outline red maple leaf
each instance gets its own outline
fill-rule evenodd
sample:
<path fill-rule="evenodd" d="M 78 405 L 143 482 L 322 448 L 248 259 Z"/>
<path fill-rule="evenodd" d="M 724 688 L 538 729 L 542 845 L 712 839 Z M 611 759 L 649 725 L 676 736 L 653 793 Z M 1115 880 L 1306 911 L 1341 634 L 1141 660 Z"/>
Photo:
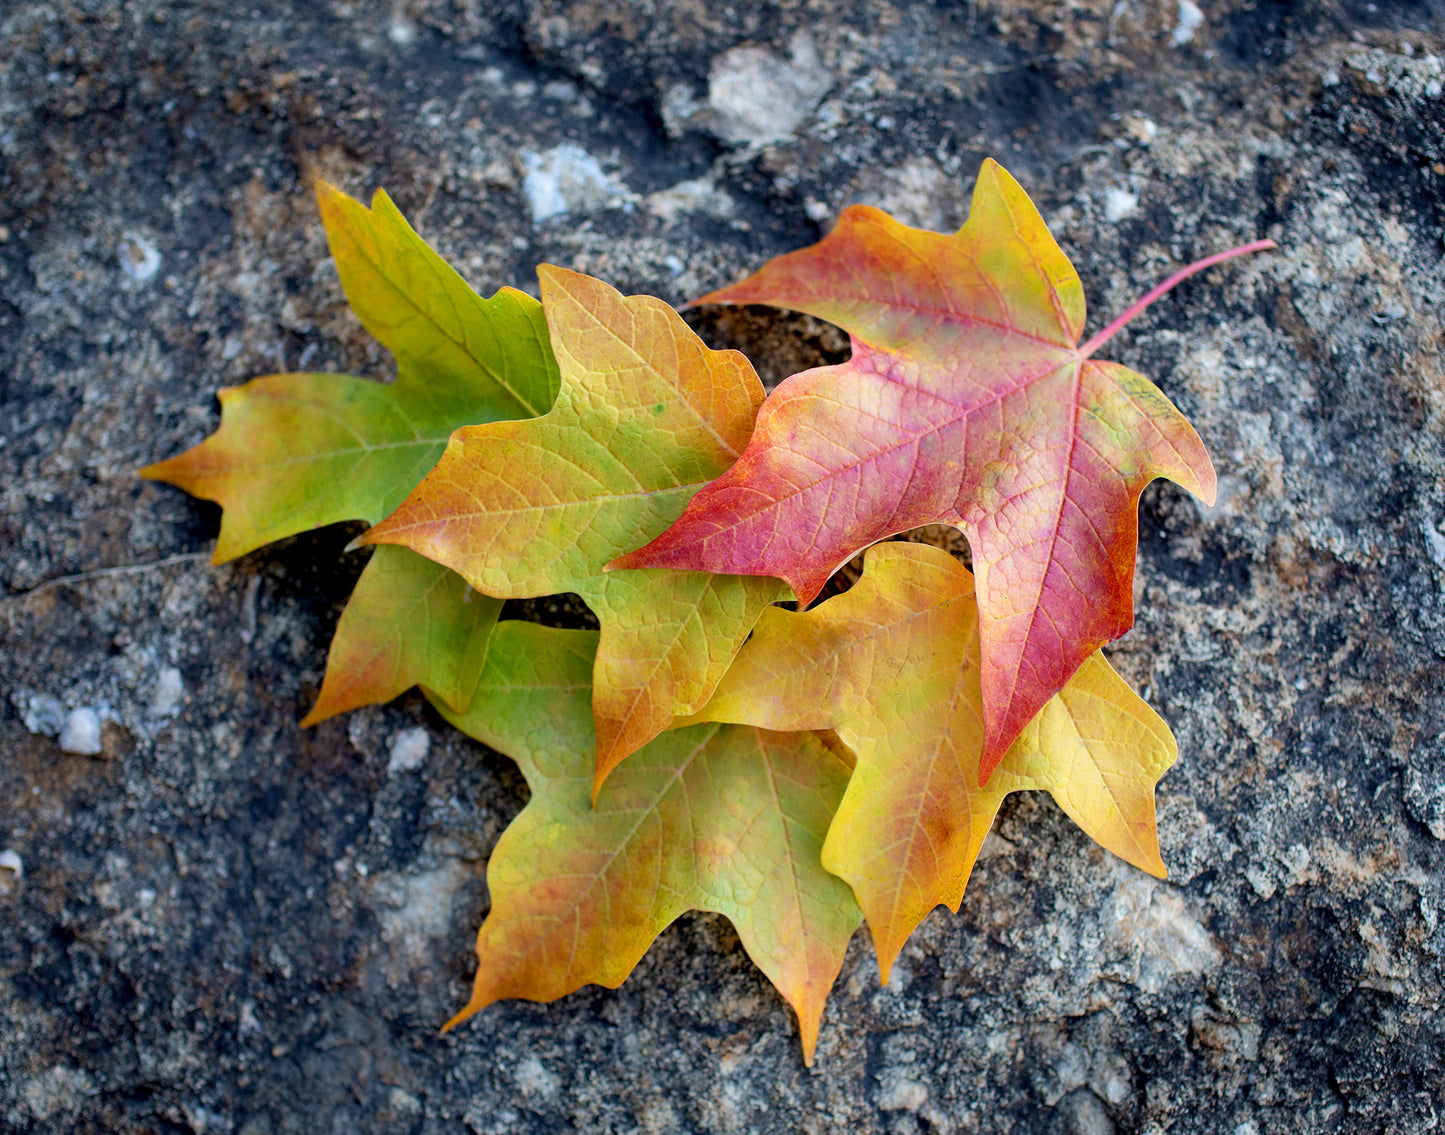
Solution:
<path fill-rule="evenodd" d="M 979 776 L 985 781 L 1023 728 L 1098 647 L 1130 629 L 1139 495 L 1150 480 L 1167 476 L 1208 502 L 1215 496 L 1215 474 L 1198 434 L 1156 385 L 1134 371 L 1091 357 L 1131 317 L 1186 276 L 1236 254 L 1274 246 L 1266 240 L 1208 258 L 1175 275 L 1080 347 L 1086 309 L 1081 281 L 1020 185 L 989 159 L 980 171 L 967 224 L 952 236 L 908 228 L 874 207 L 850 206 L 823 242 L 773 260 L 750 278 L 697 301 L 781 306 L 829 319 L 851 333 L 852 359 L 790 377 L 765 402 L 746 452 L 728 472 L 699 492 L 676 523 L 650 543 L 608 565 L 781 576 L 807 604 L 839 566 L 876 540 L 934 521 L 956 524 L 971 542 L 981 620 L 985 741 Z"/>

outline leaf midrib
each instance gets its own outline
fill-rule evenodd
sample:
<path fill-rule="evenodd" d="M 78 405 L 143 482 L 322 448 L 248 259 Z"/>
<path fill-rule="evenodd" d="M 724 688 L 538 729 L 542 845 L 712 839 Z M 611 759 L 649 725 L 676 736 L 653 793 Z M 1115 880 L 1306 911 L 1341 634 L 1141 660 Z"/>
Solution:
<path fill-rule="evenodd" d="M 524 397 L 474 353 L 469 344 L 452 336 L 447 329 L 414 301 L 409 292 L 394 280 L 357 240 L 353 239 L 352 244 L 360 257 L 418 317 L 436 330 L 441 337 L 471 360 L 479 370 L 510 396 L 520 409 L 525 412 L 521 417 L 535 416 L 546 411 L 533 409 Z M 438 273 L 435 265 L 423 253 L 422 260 L 434 276 L 440 275 L 443 285 L 441 290 L 459 323 L 464 323 L 456 304 L 451 288 L 445 285 L 459 282 L 478 305 L 485 305 L 485 301 L 452 269 L 442 261 L 443 266 L 455 275 L 455 279 L 449 279 L 444 272 Z M 393 349 L 392 353 L 399 360 L 415 362 L 416 356 L 410 351 Z M 490 315 L 483 306 L 482 319 L 490 323 Z M 427 252 L 432 251 L 422 242 Z"/>

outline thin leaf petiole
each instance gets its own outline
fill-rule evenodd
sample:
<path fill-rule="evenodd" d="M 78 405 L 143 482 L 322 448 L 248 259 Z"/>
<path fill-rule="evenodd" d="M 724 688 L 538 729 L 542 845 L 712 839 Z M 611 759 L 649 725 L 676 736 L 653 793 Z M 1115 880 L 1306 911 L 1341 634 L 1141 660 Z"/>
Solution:
<path fill-rule="evenodd" d="M 1277 247 L 1276 242 L 1270 239 L 1262 239 L 1215 254 L 1197 261 L 1176 272 L 1144 295 L 1113 321 L 1092 337 L 1078 350 L 1081 358 L 1089 358 L 1135 317 L 1147 307 L 1186 279 L 1212 266 L 1240 256 Z"/>

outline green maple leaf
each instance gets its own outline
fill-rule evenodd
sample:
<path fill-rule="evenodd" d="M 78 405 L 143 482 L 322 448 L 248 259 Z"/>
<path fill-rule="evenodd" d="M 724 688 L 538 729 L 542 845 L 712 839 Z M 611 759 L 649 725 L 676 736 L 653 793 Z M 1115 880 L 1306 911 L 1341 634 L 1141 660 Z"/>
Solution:
<path fill-rule="evenodd" d="M 455 710 L 465 709 L 475 687 L 502 601 L 476 592 L 458 574 L 407 549 L 389 546 L 376 549 L 343 611 L 330 647 L 325 677 L 316 703 L 301 724 L 306 727 L 361 706 L 387 701 L 416 684 Z"/>
<path fill-rule="evenodd" d="M 342 520 L 378 521 L 396 506 L 435 463 L 456 427 L 481 421 L 534 416 L 549 409 L 560 381 L 540 303 L 509 287 L 484 300 L 413 231 L 385 192 L 378 192 L 370 209 L 325 183 L 317 184 L 318 201 L 341 281 L 353 309 L 367 329 L 397 358 L 397 380 L 390 385 L 348 376 L 306 373 L 269 375 L 221 392 L 222 426 L 197 447 L 141 471 L 222 505 L 224 515 L 213 561 L 220 564 L 282 537 Z M 359 705 L 386 701 L 419 681 L 455 704 L 466 704 L 466 674 L 474 675 L 496 605 L 489 600 L 468 607 L 458 586 L 409 553 L 396 552 L 369 562 L 344 615 L 332 649 L 321 699 L 305 720 L 309 724 Z M 450 657 L 455 647 L 470 657 Z"/>
<path fill-rule="evenodd" d="M 748 954 L 797 1012 L 806 1062 L 811 1064 L 823 1008 L 861 914 L 847 885 L 821 868 L 821 843 L 849 777 L 849 758 L 811 732 L 776 733 L 742 726 L 702 725 L 663 734 L 617 768 L 592 805 L 594 739 L 589 691 L 598 635 L 509 620 L 498 625 L 471 705 L 464 715 L 437 706 L 456 727 L 518 761 L 532 791 L 531 800 L 499 840 L 487 867 L 492 907 L 477 937 L 478 968 L 471 1000 L 448 1028 L 501 998 L 552 1001 L 588 983 L 618 987 L 664 928 L 689 909 L 720 913 L 733 923 Z"/>

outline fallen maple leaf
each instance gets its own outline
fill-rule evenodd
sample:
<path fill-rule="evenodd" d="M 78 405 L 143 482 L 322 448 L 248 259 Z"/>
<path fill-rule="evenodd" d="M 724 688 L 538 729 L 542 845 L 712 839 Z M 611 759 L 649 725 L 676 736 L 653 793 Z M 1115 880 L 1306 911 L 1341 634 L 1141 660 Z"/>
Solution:
<path fill-rule="evenodd" d="M 498 625 L 470 709 L 463 715 L 438 707 L 457 728 L 518 761 L 533 794 L 498 842 L 487 865 L 491 909 L 477 936 L 478 967 L 471 1001 L 445 1027 L 450 1028 L 500 998 L 552 1001 L 590 982 L 617 988 L 663 929 L 687 910 L 715 911 L 732 921 L 748 954 L 797 1012 L 805 1060 L 811 1065 L 824 1005 L 861 914 L 846 884 L 826 872 L 819 861 L 822 840 L 849 776 L 848 760 L 811 732 L 776 733 L 738 726 L 703 725 L 666 733 L 638 752 L 613 774 L 592 806 L 594 736 L 589 699 L 597 632 L 552 629 L 518 620 Z"/>
<path fill-rule="evenodd" d="M 1132 316 L 1191 272 L 1274 243 L 1264 240 L 1202 261 L 1167 280 L 1097 336 L 1077 347 L 1086 314 L 1081 281 L 1023 190 L 998 164 L 986 159 L 978 177 L 968 222 L 953 236 L 911 229 L 873 207 L 851 206 L 822 243 L 772 260 L 749 279 L 696 301 L 783 306 L 831 320 L 850 332 L 854 355 L 847 363 L 807 371 L 784 381 L 763 406 L 747 451 L 730 471 L 696 495 L 679 521 L 646 546 L 612 561 L 617 568 L 663 567 L 779 576 L 789 581 L 800 602 L 811 602 L 831 573 L 864 547 L 887 536 L 939 520 L 959 526 L 971 544 L 980 610 L 984 736 L 979 775 L 987 779 L 1020 731 L 1095 649 L 1130 629 L 1139 495 L 1149 480 L 1165 476 L 1212 503 L 1215 474 L 1197 433 L 1152 382 L 1121 366 L 1090 357 Z"/>
<path fill-rule="evenodd" d="M 728 468 L 745 447 L 764 391 L 752 367 L 739 352 L 709 350 L 670 307 L 652 297 L 625 297 L 592 277 L 545 265 L 538 269 L 546 318 L 563 377 L 553 410 L 531 421 L 491 423 L 458 430 L 438 464 L 396 512 L 365 534 L 359 543 L 401 543 L 456 571 L 485 594 L 512 599 L 578 592 L 597 616 L 602 630 L 592 697 L 597 730 L 596 788 L 619 762 L 706 699 L 764 608 L 789 594 L 779 580 L 694 572 L 603 572 L 606 561 L 667 528 L 699 487 Z"/>
<path fill-rule="evenodd" d="M 478 421 L 535 416 L 549 409 L 560 382 L 540 304 L 524 293 L 507 287 L 485 301 L 413 231 L 387 195 L 379 190 L 370 209 L 322 181 L 316 194 L 337 269 L 349 302 L 363 324 L 397 359 L 397 378 L 393 384 L 331 374 L 277 374 L 219 391 L 223 417 L 220 429 L 189 451 L 141 470 L 142 476 L 171 483 L 224 507 L 214 562 L 223 563 L 269 542 L 307 529 L 349 519 L 374 523 L 393 509 L 432 467 L 455 428 Z M 468 607 L 461 579 L 447 580 L 421 557 L 399 549 L 369 562 L 341 619 L 318 703 L 303 722 L 309 725 L 356 706 L 387 701 L 415 683 L 423 683 L 452 704 L 465 706 L 497 605 L 489 599 Z"/>
<path fill-rule="evenodd" d="M 1155 827 L 1154 787 L 1178 755 L 1170 729 L 1095 652 L 1013 743 L 996 774 L 981 788 L 978 773 L 983 743 L 977 613 L 970 573 L 946 553 L 925 545 L 890 541 L 868 549 L 863 577 L 847 592 L 802 615 L 775 608 L 766 612 L 708 703 L 690 721 L 729 721 L 780 730 L 832 729 L 857 757 L 857 766 L 823 846 L 823 865 L 851 885 L 867 917 L 884 982 L 899 951 L 919 922 L 938 904 L 957 910 L 978 852 L 1005 795 L 1024 789 L 1048 789 L 1067 814 L 1104 847 L 1154 875 L 1164 876 Z"/>
<path fill-rule="evenodd" d="M 221 564 L 279 538 L 343 520 L 378 521 L 398 505 L 440 456 L 452 431 L 466 423 L 545 414 L 555 396 L 558 378 L 540 303 L 510 287 L 484 301 L 412 230 L 385 192 L 377 191 L 371 210 L 322 181 L 316 191 L 339 275 L 351 306 L 367 329 L 396 356 L 398 377 L 392 385 L 338 374 L 271 374 L 219 392 L 223 422 L 215 433 L 185 453 L 142 469 L 141 476 L 177 485 L 193 495 L 220 503 L 224 514 L 213 562 Z"/>

